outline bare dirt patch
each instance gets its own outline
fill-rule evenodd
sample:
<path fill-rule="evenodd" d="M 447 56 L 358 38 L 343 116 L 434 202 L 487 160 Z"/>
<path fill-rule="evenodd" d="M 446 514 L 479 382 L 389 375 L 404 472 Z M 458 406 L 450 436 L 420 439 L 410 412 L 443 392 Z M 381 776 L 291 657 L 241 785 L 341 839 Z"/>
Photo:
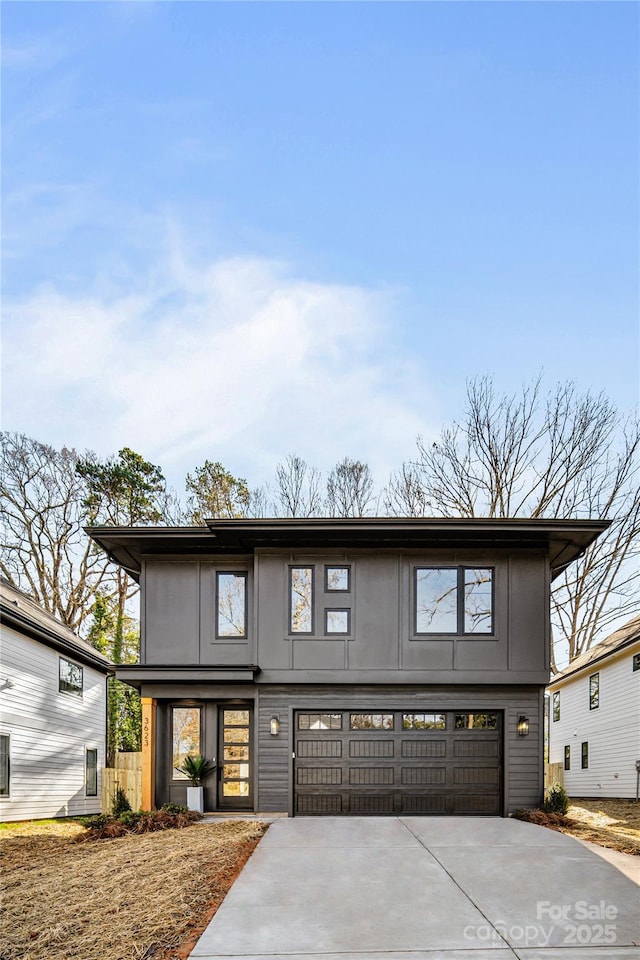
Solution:
<path fill-rule="evenodd" d="M 2 960 L 174 960 L 185 957 L 217 908 L 268 825 L 254 821 L 226 821 L 214 824 L 197 824 L 178 830 L 78 843 L 83 828 L 77 823 L 24 824 L 0 831 L 0 852 L 2 859 L 2 916 L 0 920 Z"/>
<path fill-rule="evenodd" d="M 620 852 L 640 856 L 640 803 L 632 800 L 605 800 L 577 799 L 572 801 L 566 816 L 559 814 L 547 814 L 540 810 L 518 812 L 521 818 Z"/>

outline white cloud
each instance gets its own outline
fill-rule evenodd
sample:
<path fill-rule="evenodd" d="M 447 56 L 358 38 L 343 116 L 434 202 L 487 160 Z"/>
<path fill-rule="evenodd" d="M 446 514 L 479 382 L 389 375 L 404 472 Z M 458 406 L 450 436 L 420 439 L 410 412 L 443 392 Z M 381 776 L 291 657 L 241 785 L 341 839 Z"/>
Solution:
<path fill-rule="evenodd" d="M 184 258 L 177 244 L 172 255 L 150 278 L 139 280 L 131 292 L 118 297 L 66 295 L 50 286 L 6 307 L 3 428 L 19 430 L 58 446 L 64 444 L 95 449 L 104 456 L 127 444 L 161 465 L 175 484 L 206 458 L 222 460 L 233 472 L 245 474 L 253 485 L 271 477 L 276 462 L 293 450 L 324 470 L 346 455 L 368 460 L 383 484 L 389 470 L 413 453 L 416 434 L 431 432 L 425 418 L 429 392 L 413 364 L 395 349 L 392 324 L 394 301 L 390 295 L 353 286 L 318 283 L 296 278 L 281 264 L 258 258 L 223 259 L 198 269 Z"/>

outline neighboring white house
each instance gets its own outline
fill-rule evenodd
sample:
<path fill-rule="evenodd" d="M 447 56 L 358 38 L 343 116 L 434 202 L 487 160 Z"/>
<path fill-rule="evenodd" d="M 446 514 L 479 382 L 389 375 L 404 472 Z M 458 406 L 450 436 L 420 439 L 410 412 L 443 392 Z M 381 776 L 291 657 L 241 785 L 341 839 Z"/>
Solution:
<path fill-rule="evenodd" d="M 563 764 L 565 789 L 571 798 L 635 798 L 637 785 L 636 762 L 640 762 L 640 615 L 572 662 L 566 669 L 554 676 L 549 686 L 549 762 Z"/>
<path fill-rule="evenodd" d="M 110 662 L 96 650 L 6 581 L 0 580 L 1 637 L 0 668 L 0 820 L 9 821 L 100 813 L 101 771 L 105 761 L 106 721 L 106 679 L 111 670 Z"/>

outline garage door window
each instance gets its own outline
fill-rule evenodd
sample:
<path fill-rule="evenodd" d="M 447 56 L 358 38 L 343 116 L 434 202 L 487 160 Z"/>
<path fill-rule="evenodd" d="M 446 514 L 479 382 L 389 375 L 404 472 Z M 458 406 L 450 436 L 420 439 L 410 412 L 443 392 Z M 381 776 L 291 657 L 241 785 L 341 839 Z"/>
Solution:
<path fill-rule="evenodd" d="M 313 714 L 306 713 L 304 714 L 298 714 L 298 730 L 342 730 L 342 714 L 321 714 L 317 713 Z"/>
<path fill-rule="evenodd" d="M 455 714 L 455 729 L 458 730 L 466 729 L 471 730 L 478 730 L 497 729 L 498 723 L 498 718 L 496 713 L 465 713 L 465 714 Z"/>
<path fill-rule="evenodd" d="M 391 730 L 394 726 L 394 717 L 392 713 L 377 714 L 369 713 L 350 714 L 350 728 L 357 730 Z"/>
<path fill-rule="evenodd" d="M 442 730 L 446 729 L 446 714 L 422 713 L 420 714 L 402 714 L 402 724 L 404 730 L 421 730 L 421 731 L 433 729 L 438 730 Z"/>

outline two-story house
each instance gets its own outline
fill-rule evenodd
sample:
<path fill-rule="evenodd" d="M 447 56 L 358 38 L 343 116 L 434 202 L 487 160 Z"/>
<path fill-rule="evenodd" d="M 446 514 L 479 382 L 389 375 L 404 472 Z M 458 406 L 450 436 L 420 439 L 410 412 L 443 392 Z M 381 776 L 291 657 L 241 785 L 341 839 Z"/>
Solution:
<path fill-rule="evenodd" d="M 601 642 L 593 646 L 554 676 L 548 688 L 550 698 L 549 719 L 549 761 L 563 766 L 563 785 L 572 798 L 636 798 L 639 780 L 640 750 L 640 616 L 636 616 Z"/>
<path fill-rule="evenodd" d="M 143 805 L 185 801 L 186 781 L 176 768 L 187 752 L 218 759 L 218 771 L 206 784 L 205 809 L 316 814 L 507 814 L 517 808 L 539 804 L 543 789 L 543 696 L 549 677 L 549 599 L 551 579 L 578 557 L 608 524 L 600 521 L 413 519 L 323 520 L 216 520 L 197 528 L 91 528 L 91 536 L 141 584 L 141 663 L 117 668 L 117 677 L 139 688 L 143 701 Z"/>
<path fill-rule="evenodd" d="M 101 803 L 101 772 L 105 762 L 106 732 L 106 681 L 113 668 L 109 660 L 24 594 L 2 578 L 0 582 L 1 643 L 0 666 L 0 820 L 9 821 L 100 813 Z"/>

